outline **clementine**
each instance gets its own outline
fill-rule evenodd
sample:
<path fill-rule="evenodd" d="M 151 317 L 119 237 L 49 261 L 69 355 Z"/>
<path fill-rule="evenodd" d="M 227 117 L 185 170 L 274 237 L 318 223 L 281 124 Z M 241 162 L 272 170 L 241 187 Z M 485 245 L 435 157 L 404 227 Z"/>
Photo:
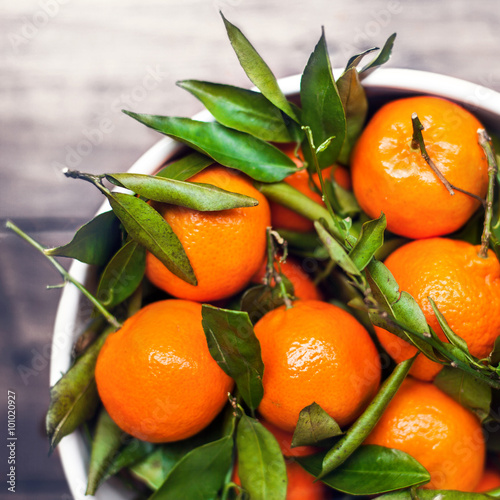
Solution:
<path fill-rule="evenodd" d="M 118 331 L 108 337 L 98 356 L 95 373 L 98 392 L 105 407 L 111 417 L 121 429 L 139 439 L 152 442 L 165 442 L 181 440 L 196 434 L 209 424 L 221 410 L 227 400 L 227 394 L 232 389 L 233 381 L 222 370 L 210 355 L 201 322 L 201 304 L 189 301 L 171 299 L 150 304 L 128 319 Z"/>

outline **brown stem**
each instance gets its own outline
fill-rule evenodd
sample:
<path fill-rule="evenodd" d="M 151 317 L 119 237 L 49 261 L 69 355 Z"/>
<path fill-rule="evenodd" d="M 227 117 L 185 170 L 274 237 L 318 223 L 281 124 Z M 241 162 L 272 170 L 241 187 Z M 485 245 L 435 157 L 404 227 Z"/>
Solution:
<path fill-rule="evenodd" d="M 419 148 L 422 156 L 429 166 L 444 185 L 448 191 L 450 195 L 455 195 L 454 191 L 451 185 L 437 167 L 427 153 L 422 133 L 422 131 L 424 128 L 419 119 L 417 113 L 413 113 L 411 118 L 413 127 L 413 135 L 411 145 L 412 148 L 415 149 Z"/>
<path fill-rule="evenodd" d="M 483 149 L 487 158 L 488 164 L 488 191 L 486 201 L 484 226 L 481 241 L 481 247 L 478 255 L 482 258 L 487 258 L 488 254 L 489 243 L 491 235 L 490 227 L 492 218 L 493 208 L 494 188 L 495 178 L 497 170 L 497 166 L 496 159 L 491 146 L 489 137 L 487 133 L 484 129 L 480 129 L 477 131 L 479 144 Z"/>

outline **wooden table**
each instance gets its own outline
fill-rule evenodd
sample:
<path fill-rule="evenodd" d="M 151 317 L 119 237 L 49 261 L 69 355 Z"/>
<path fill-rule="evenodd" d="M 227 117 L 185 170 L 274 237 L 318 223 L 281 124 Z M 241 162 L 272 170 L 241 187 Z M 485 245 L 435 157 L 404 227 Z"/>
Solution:
<path fill-rule="evenodd" d="M 245 32 L 279 78 L 301 72 L 324 24 L 334 65 L 341 66 L 352 53 L 382 43 L 393 32 L 399 32 L 390 66 L 429 70 L 467 79 L 500 91 L 500 67 L 497 63 L 500 44 L 500 10 L 495 0 L 474 2 L 463 0 L 430 1 L 372 0 L 343 1 L 336 0 L 210 0 L 122 0 L 118 1 L 18 0 L 0 5 L 0 208 L 0 313 L 2 333 L 0 340 L 0 378 L 3 383 L 0 436 L 6 436 L 7 387 L 17 393 L 18 468 L 17 499 L 71 499 L 57 456 L 49 457 L 43 421 L 48 402 L 49 349 L 59 290 L 45 290 L 45 285 L 59 283 L 59 277 L 43 257 L 3 227 L 6 219 L 11 219 L 46 246 L 68 242 L 76 228 L 90 218 L 101 202 L 100 194 L 90 185 L 63 177 L 61 169 L 65 166 L 91 172 L 125 171 L 140 154 L 157 140 L 159 136 L 120 113 L 120 109 L 188 117 L 201 109 L 200 103 L 175 85 L 176 80 L 191 78 L 250 86 L 228 43 L 218 9 Z M 0 455 L 2 478 L 6 478 L 6 451 Z M 0 497 L 7 497 L 6 484 L 2 479 Z"/>

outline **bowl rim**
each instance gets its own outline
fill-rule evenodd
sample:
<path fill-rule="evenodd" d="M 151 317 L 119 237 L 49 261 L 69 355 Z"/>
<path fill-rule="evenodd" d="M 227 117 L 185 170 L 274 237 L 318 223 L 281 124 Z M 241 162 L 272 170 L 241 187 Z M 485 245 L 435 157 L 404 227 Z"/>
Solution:
<path fill-rule="evenodd" d="M 425 71 L 397 68 L 379 68 L 363 79 L 363 84 L 367 91 L 381 95 L 408 94 L 428 94 L 449 99 L 463 105 L 479 116 L 497 122 L 500 127 L 500 93 L 481 85 L 457 78 Z M 69 488 L 75 500 L 123 500 L 129 497 L 125 489 L 107 482 L 102 485 L 95 496 L 85 495 L 87 480 L 87 465 L 90 453 L 80 432 L 74 432 L 62 439 L 58 446 L 59 455 Z M 78 330 L 78 319 L 82 309 L 80 292 L 73 286 L 69 285 L 64 288 L 58 305 L 53 333 L 50 369 L 50 386 L 53 386 L 70 367 L 73 343 Z M 162 166 L 167 159 L 181 150 L 184 146 L 167 137 L 159 140 L 136 160 L 128 171 L 132 173 L 152 173 Z M 299 92 L 301 75 L 294 75 L 277 80 L 285 96 L 289 96 Z M 75 260 L 71 265 L 69 271 L 74 278 L 83 283 L 88 279 L 90 266 Z M 192 117 L 200 121 L 211 121 L 214 117 L 205 109 Z M 101 213 L 111 208 L 106 200 L 100 207 L 97 213 Z M 335 78 L 341 75 L 343 69 L 334 69 Z"/>

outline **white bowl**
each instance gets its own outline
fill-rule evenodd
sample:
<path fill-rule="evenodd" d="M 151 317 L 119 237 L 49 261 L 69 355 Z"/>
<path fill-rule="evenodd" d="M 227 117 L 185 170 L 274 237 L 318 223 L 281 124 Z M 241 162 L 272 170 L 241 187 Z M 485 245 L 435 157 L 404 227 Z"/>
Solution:
<path fill-rule="evenodd" d="M 404 69 L 388 69 L 380 68 L 368 76 L 363 83 L 370 99 L 385 100 L 413 94 L 429 94 L 450 99 L 469 108 L 486 126 L 495 129 L 500 128 L 500 94 L 490 89 L 455 78 L 427 72 Z M 53 336 L 50 378 L 50 384 L 54 385 L 63 373 L 70 369 L 72 348 L 82 321 L 82 315 L 87 309 L 85 300 L 74 286 L 69 285 L 64 288 L 57 312 Z M 89 450 L 80 432 L 76 432 L 62 439 L 58 447 L 63 468 L 71 491 L 76 500 L 88 500 L 93 498 L 101 500 L 123 500 L 132 498 L 132 494 L 118 482 L 112 480 L 101 486 L 95 496 L 85 496 Z M 158 170 L 166 161 L 181 150 L 183 146 L 168 138 L 163 138 L 141 156 L 128 171 L 138 173 L 151 174 Z M 93 268 L 79 262 L 74 262 L 70 269 L 70 274 L 82 283 L 89 281 Z M 288 96 L 298 93 L 300 85 L 300 74 L 279 80 L 281 89 Z M 202 121 L 210 121 L 212 117 L 208 111 L 203 111 L 192 118 Z M 109 205 L 105 202 L 98 212 L 109 210 Z"/>

